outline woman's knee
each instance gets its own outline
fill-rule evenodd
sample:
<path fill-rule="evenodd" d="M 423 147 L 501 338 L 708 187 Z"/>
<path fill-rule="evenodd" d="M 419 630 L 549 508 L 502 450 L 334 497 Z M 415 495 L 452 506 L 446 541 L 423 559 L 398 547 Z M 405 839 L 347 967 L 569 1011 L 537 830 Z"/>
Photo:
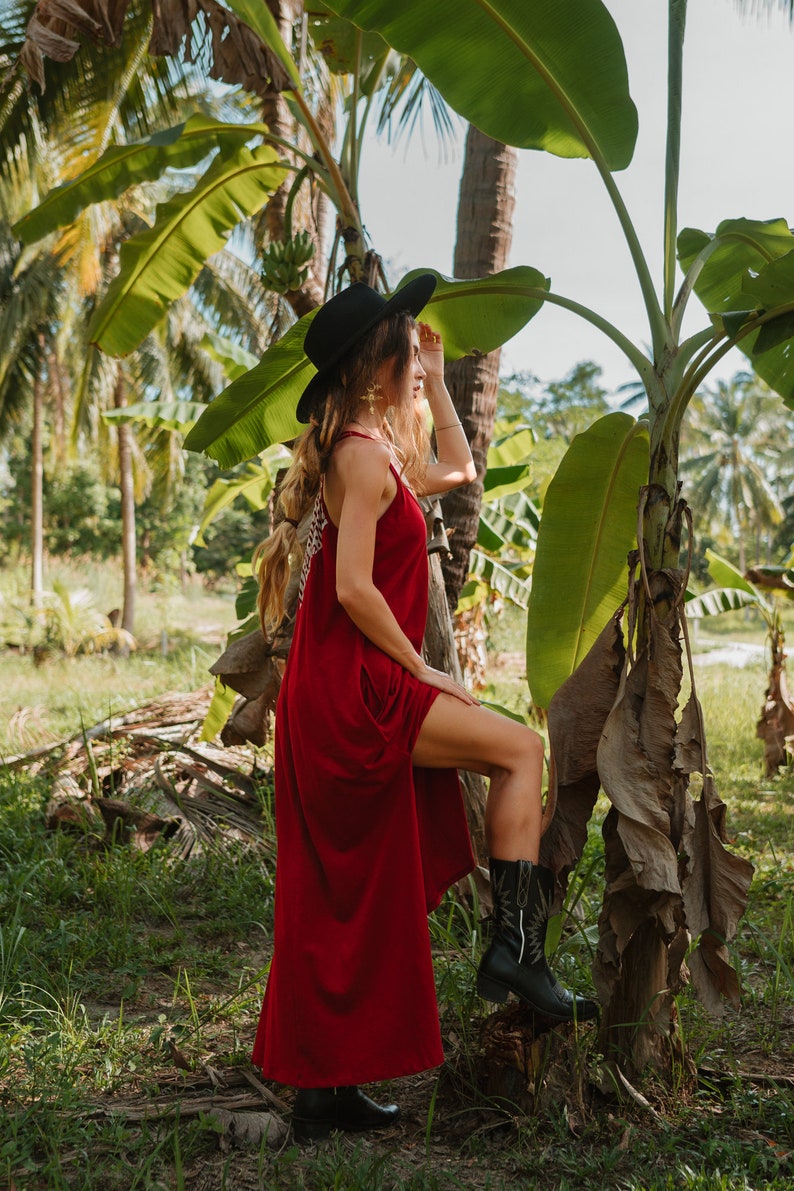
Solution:
<path fill-rule="evenodd" d="M 511 753 L 508 763 L 508 768 L 534 768 L 541 771 L 544 763 L 544 743 L 539 734 L 527 726 L 515 723 L 516 730 L 513 734 Z"/>

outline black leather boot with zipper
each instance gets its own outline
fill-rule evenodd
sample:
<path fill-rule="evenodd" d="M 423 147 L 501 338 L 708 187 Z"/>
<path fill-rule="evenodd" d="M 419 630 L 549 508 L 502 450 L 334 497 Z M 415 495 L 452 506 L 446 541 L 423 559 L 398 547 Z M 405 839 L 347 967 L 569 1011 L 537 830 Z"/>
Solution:
<path fill-rule="evenodd" d="M 477 980 L 477 993 L 485 999 L 503 1003 L 511 992 L 538 1014 L 559 1021 L 588 1020 L 598 1016 L 599 1008 L 595 1001 L 574 994 L 560 985 L 549 968 L 545 955 L 546 928 L 550 914 L 555 875 L 549 870 L 525 860 L 509 861 L 490 859 L 490 871 L 494 905 L 495 934 L 480 964 Z"/>

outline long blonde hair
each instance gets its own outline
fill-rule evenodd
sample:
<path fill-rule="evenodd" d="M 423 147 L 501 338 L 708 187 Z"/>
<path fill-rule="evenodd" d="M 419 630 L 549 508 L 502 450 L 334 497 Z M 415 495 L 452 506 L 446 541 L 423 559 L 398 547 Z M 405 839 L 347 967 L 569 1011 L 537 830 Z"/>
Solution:
<path fill-rule="evenodd" d="M 297 534 L 298 525 L 317 497 L 322 476 L 327 470 L 334 447 L 343 429 L 360 413 L 362 396 L 385 362 L 393 358 L 395 381 L 400 384 L 412 362 L 411 328 L 416 325 L 410 313 L 401 311 L 382 320 L 336 365 L 329 377 L 324 399 L 320 398 L 307 428 L 293 443 L 293 460 L 281 485 L 276 504 L 276 525 L 269 537 L 258 546 L 253 557 L 253 568 L 259 583 L 257 605 L 264 635 L 271 640 L 285 616 L 285 597 L 293 564 L 298 567 L 302 560 L 302 551 Z M 392 444 L 400 465 L 401 473 L 412 488 L 421 490 L 426 472 L 430 443 L 424 420 L 417 416 L 412 403 L 389 407 L 381 429 L 383 434 Z"/>

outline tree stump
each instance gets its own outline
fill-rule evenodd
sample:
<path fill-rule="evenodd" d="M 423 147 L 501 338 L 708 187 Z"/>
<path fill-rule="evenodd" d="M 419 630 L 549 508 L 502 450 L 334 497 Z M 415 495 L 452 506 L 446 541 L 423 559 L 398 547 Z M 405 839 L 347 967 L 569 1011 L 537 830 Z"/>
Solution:
<path fill-rule="evenodd" d="M 585 1113 L 581 1040 L 574 1023 L 557 1023 L 541 1017 L 522 1004 L 513 1004 L 492 1014 L 483 1022 L 476 1065 L 482 1094 L 502 1107 L 512 1116 L 534 1116 L 546 1107 L 563 1104 L 570 1113 L 580 1116 Z"/>

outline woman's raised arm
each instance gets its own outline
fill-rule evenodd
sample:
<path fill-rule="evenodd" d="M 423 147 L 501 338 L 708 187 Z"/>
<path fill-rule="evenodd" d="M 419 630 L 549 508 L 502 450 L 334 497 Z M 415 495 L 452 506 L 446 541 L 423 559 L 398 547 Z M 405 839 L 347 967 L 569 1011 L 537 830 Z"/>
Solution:
<path fill-rule="evenodd" d="M 425 373 L 424 390 L 432 415 L 436 439 L 438 460 L 428 465 L 424 490 L 429 494 L 439 494 L 472 481 L 476 478 L 476 470 L 466 436 L 444 380 L 444 359 L 441 335 L 424 322 L 418 322 L 420 360 Z"/>

